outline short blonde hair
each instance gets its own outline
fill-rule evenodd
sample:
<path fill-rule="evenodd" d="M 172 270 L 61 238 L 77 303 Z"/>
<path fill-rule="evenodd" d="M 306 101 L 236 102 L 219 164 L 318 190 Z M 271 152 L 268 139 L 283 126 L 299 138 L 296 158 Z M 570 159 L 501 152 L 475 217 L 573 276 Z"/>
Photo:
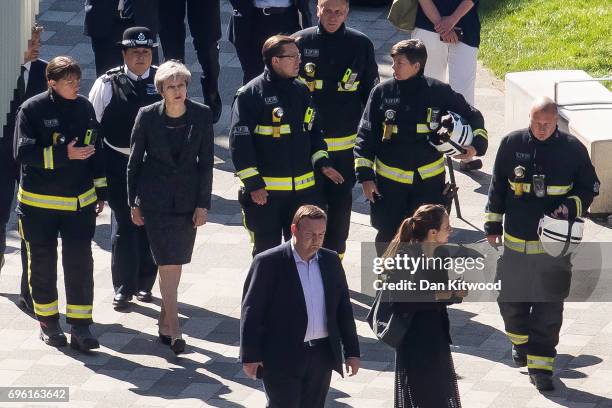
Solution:
<path fill-rule="evenodd" d="M 170 60 L 165 62 L 159 66 L 155 75 L 154 81 L 156 89 L 159 93 L 163 93 L 163 84 L 168 80 L 184 79 L 187 86 L 188 86 L 191 80 L 191 73 L 184 64 L 179 61 L 175 60 Z"/>

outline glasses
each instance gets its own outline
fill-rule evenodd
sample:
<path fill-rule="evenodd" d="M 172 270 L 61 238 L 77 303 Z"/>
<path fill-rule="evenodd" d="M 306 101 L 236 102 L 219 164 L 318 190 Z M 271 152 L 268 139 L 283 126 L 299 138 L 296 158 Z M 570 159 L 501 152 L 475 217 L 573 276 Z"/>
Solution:
<path fill-rule="evenodd" d="M 296 60 L 297 59 L 301 59 L 301 53 L 296 53 L 298 54 L 290 55 L 281 55 L 275 56 L 278 58 L 288 58 Z"/>

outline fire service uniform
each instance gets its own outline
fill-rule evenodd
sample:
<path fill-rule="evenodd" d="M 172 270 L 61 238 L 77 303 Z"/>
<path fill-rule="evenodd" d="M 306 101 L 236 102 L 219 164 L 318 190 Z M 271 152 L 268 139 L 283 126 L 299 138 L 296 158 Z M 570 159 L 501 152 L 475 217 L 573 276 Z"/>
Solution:
<path fill-rule="evenodd" d="M 378 71 L 372 43 L 363 33 L 343 25 L 334 33 L 329 33 L 320 25 L 305 29 L 294 34 L 302 56 L 300 70 L 300 78 L 308 87 L 318 108 L 317 114 L 334 168 L 341 173 L 345 181 L 341 184 L 336 184 L 320 173 L 316 173 L 318 187 L 325 202 L 328 216 L 324 247 L 334 250 L 342 257 L 345 252 L 349 231 L 352 202 L 352 189 L 355 183 L 354 161 L 353 152 L 359 120 L 371 90 L 378 81 Z"/>
<path fill-rule="evenodd" d="M 295 79 L 283 79 L 266 68 L 264 73 L 239 89 L 234 101 L 230 134 L 230 150 L 236 173 L 243 185 L 239 193 L 239 200 L 244 212 L 245 227 L 249 230 L 254 244 L 253 255 L 280 244 L 282 235 L 287 240 L 291 236 L 290 227 L 294 212 L 303 204 L 318 204 L 315 183 L 314 170 L 331 164 L 320 129 L 316 124 L 316 112 L 307 87 Z M 266 205 L 258 205 L 251 200 L 250 193 L 264 187 L 269 194 Z"/>

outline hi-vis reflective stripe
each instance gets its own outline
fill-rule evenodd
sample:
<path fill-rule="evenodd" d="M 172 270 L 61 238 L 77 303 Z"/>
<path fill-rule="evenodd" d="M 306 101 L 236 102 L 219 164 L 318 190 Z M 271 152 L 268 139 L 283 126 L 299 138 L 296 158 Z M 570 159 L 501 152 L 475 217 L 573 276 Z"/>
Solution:
<path fill-rule="evenodd" d="M 422 166 L 417 169 L 420 175 L 423 180 L 433 177 L 442 173 L 445 171 L 444 158 L 445 157 L 441 157 L 441 158 L 432 163 Z"/>
<path fill-rule="evenodd" d="M 527 354 L 527 361 L 528 369 L 538 369 L 542 370 L 553 371 L 554 359 L 553 357 L 531 355 Z"/>
<path fill-rule="evenodd" d="M 315 84 L 315 89 L 319 90 L 323 89 L 323 82 L 324 81 L 316 79 L 318 80 L 314 80 Z M 305 84 L 309 84 L 307 83 L 312 82 L 301 76 L 299 76 L 298 79 L 300 81 L 304 83 Z"/>
<path fill-rule="evenodd" d="M 107 181 L 106 177 L 104 177 L 100 178 L 94 179 L 94 187 L 97 188 L 107 187 Z"/>
<path fill-rule="evenodd" d="M 426 124 L 421 123 L 417 123 L 416 128 L 416 132 L 419 133 L 430 133 L 431 131 L 428 125 Z"/>
<path fill-rule="evenodd" d="M 544 253 L 542 245 L 540 241 L 527 241 L 513 236 L 505 232 L 504 233 L 504 246 L 514 251 L 529 254 L 539 254 Z"/>
<path fill-rule="evenodd" d="M 291 191 L 295 184 L 295 190 L 302 190 L 314 186 L 315 183 L 314 172 L 310 172 L 303 175 L 294 178 L 288 177 L 263 177 L 263 179 L 266 184 L 266 190 L 281 191 Z"/>
<path fill-rule="evenodd" d="M 569 196 L 566 198 L 575 200 L 576 206 L 576 214 L 577 216 L 581 216 L 582 214 L 582 203 L 581 199 L 577 196 Z"/>
<path fill-rule="evenodd" d="M 296 191 L 305 189 L 314 186 L 315 184 L 314 172 L 310 172 L 300 176 L 296 177 L 294 180 L 295 185 L 295 189 Z"/>
<path fill-rule="evenodd" d="M 569 185 L 563 185 L 559 186 L 553 185 L 547 185 L 547 195 L 553 196 L 564 195 L 568 193 L 573 187 L 573 183 Z M 528 193 L 531 191 L 531 183 L 518 183 L 508 180 L 510 187 L 513 191 L 515 190 L 517 185 L 522 185 L 522 191 Z"/>
<path fill-rule="evenodd" d="M 338 151 L 351 149 L 354 147 L 357 134 L 354 134 L 346 137 L 334 138 L 326 138 L 324 139 L 328 147 L 328 151 Z"/>
<path fill-rule="evenodd" d="M 349 89 L 345 89 L 345 88 L 342 83 L 338 83 L 338 87 L 337 92 L 353 92 L 357 91 L 360 83 L 360 81 L 355 81 Z"/>
<path fill-rule="evenodd" d="M 30 206 L 49 209 L 69 211 L 76 211 L 79 203 L 82 208 L 97 201 L 97 196 L 94 187 L 77 197 L 67 197 L 46 195 L 33 193 L 23 190 L 20 185 L 17 198 L 19 202 Z"/>
<path fill-rule="evenodd" d="M 383 177 L 387 178 L 400 183 L 407 184 L 412 184 L 414 179 L 414 172 L 412 171 L 403 170 L 399 168 L 392 167 L 385 164 L 378 159 L 376 159 L 375 167 L 376 173 Z"/>
<path fill-rule="evenodd" d="M 374 167 L 374 162 L 366 158 L 356 158 L 355 161 L 355 169 L 357 169 L 359 167 L 365 167 L 373 169 Z"/>
<path fill-rule="evenodd" d="M 66 313 L 66 317 L 78 319 L 92 319 L 92 312 L 93 306 L 89 305 L 75 305 L 67 304 Z"/>
<path fill-rule="evenodd" d="M 255 134 L 266 135 L 273 135 L 273 126 L 261 125 L 257 125 L 254 131 Z M 291 132 L 291 128 L 289 124 L 284 124 L 280 126 L 280 133 L 283 134 L 290 134 Z"/>
<path fill-rule="evenodd" d="M 509 332 L 506 331 L 506 334 L 510 340 L 514 345 L 519 345 L 526 344 L 528 341 L 529 336 L 527 335 L 522 335 L 516 334 Z"/>
<path fill-rule="evenodd" d="M 58 302 L 57 300 L 53 302 L 46 304 L 37 303 L 37 302 L 33 300 L 33 304 L 34 308 L 36 314 L 40 316 L 51 316 L 56 315 L 59 313 L 58 306 Z"/>
<path fill-rule="evenodd" d="M 311 160 L 313 167 L 317 160 L 326 157 L 324 158 L 329 158 L 329 155 L 327 151 L 323 150 L 318 150 L 311 156 Z"/>
<path fill-rule="evenodd" d="M 53 148 L 53 146 L 50 146 L 43 149 L 43 161 L 44 169 L 54 169 Z"/>
<path fill-rule="evenodd" d="M 244 180 L 257 175 L 259 174 L 258 170 L 254 167 L 250 167 L 239 171 L 237 171 L 236 175 L 242 180 Z"/>
<path fill-rule="evenodd" d="M 473 131 L 473 135 L 474 137 L 479 136 L 483 137 L 484 139 L 488 140 L 488 132 L 484 129 L 477 129 Z"/>
<path fill-rule="evenodd" d="M 502 214 L 494 213 L 485 213 L 485 222 L 500 222 L 504 219 L 503 218 Z"/>

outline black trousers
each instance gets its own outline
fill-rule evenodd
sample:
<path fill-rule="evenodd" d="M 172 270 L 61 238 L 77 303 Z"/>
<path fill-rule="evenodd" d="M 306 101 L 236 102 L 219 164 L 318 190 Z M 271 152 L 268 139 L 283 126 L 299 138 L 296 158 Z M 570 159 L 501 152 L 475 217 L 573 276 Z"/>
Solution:
<path fill-rule="evenodd" d="M 496 274 L 496 280 L 500 279 L 502 288 L 498 302 L 507 335 L 516 348 L 527 355 L 529 372 L 541 372 L 552 375 L 553 364 L 563 319 L 563 300 L 569 293 L 571 278 L 571 265 L 568 258 L 553 258 L 545 254 L 523 254 L 506 248 L 498 263 Z"/>
<path fill-rule="evenodd" d="M 210 106 L 214 113 L 221 110 L 221 101 L 218 86 L 218 81 L 220 72 L 219 57 L 219 47 L 218 42 L 221 38 L 220 7 L 220 0 L 160 0 L 160 38 L 163 49 L 165 60 L 174 59 L 185 61 L 185 46 L 186 32 L 185 21 L 186 12 L 190 31 L 197 56 L 203 72 L 200 78 L 204 100 L 206 105 Z"/>
<path fill-rule="evenodd" d="M 113 285 L 116 294 L 132 295 L 140 291 L 151 291 L 156 279 L 157 267 L 152 256 L 145 228 L 136 226 L 131 219 L 131 214 L 127 196 L 127 165 L 128 157 L 111 149 L 107 149 L 105 156 L 107 173 L 108 191 L 108 203 L 112 210 L 111 219 L 111 249 L 112 253 L 111 266 Z"/>
<path fill-rule="evenodd" d="M 62 240 L 62 259 L 67 302 L 66 319 L 69 324 L 87 325 L 92 323 L 93 296 L 93 259 L 91 249 L 91 241 L 94 234 L 96 223 L 95 205 L 90 205 L 77 211 L 65 211 L 47 210 L 20 205 L 19 221 L 21 234 L 26 246 L 29 282 L 36 316 L 39 321 L 57 321 L 59 317 L 57 283 L 57 239 L 59 234 Z"/>
<path fill-rule="evenodd" d="M 270 37 L 277 34 L 291 34 L 301 29 L 299 22 L 299 13 L 295 7 L 289 7 L 285 13 L 279 14 L 264 15 L 261 9 L 256 9 L 253 14 L 253 23 L 250 25 L 252 32 L 248 33 L 236 33 L 237 36 L 245 37 L 250 39 L 250 41 L 240 41 L 237 46 L 236 51 L 242 67 L 243 73 L 243 83 L 245 84 L 255 77 L 261 74 L 264 69 L 264 63 L 262 57 L 262 48 L 265 41 Z"/>
<path fill-rule="evenodd" d="M 419 206 L 426 204 L 442 204 L 444 201 L 442 193 L 445 185 L 445 173 L 423 180 L 419 176 L 415 171 L 414 183 L 409 185 L 396 182 L 383 177 L 378 177 L 377 186 L 382 198 L 371 204 L 371 224 L 377 231 L 376 241 L 377 254 L 381 256 L 388 244 L 393 238 L 404 219 L 412 215 Z"/>
<path fill-rule="evenodd" d="M 331 380 L 333 361 L 332 352 L 328 342 L 311 348 L 306 348 L 306 355 L 302 365 L 296 368 L 297 372 L 291 373 L 274 369 L 264 364 L 263 384 L 266 395 L 268 408 L 324 408 Z"/>
<path fill-rule="evenodd" d="M 117 17 L 113 20 L 112 35 L 105 37 L 91 37 L 91 43 L 94 56 L 97 77 L 101 76 L 109 70 L 123 64 L 122 47 L 116 44 L 121 41 L 124 30 L 135 25 L 132 19 L 122 19 Z M 159 62 L 159 55 L 157 49 L 153 47 L 153 64 L 157 65 Z"/>
<path fill-rule="evenodd" d="M 245 228 L 249 231 L 253 245 L 252 256 L 281 244 L 283 239 L 286 241 L 291 238 L 291 233 L 290 228 L 293 217 L 296 211 L 301 205 L 308 204 L 320 205 L 320 201 L 315 188 L 310 188 L 304 191 L 296 193 L 292 192 L 285 192 L 269 194 L 267 203 L 264 205 L 257 205 L 251 201 L 250 194 L 239 190 L 239 201 L 243 209 L 244 221 Z"/>
<path fill-rule="evenodd" d="M 352 207 L 352 189 L 355 184 L 354 159 L 352 149 L 342 151 L 329 153 L 335 169 L 341 173 L 344 179 L 344 183 L 338 185 L 319 172 L 317 175 L 317 185 L 321 190 L 321 196 L 323 200 L 327 214 L 327 225 L 325 239 L 323 245 L 324 247 L 335 251 L 342 256 L 346 251 L 346 242 L 349 236 L 351 211 Z"/>

